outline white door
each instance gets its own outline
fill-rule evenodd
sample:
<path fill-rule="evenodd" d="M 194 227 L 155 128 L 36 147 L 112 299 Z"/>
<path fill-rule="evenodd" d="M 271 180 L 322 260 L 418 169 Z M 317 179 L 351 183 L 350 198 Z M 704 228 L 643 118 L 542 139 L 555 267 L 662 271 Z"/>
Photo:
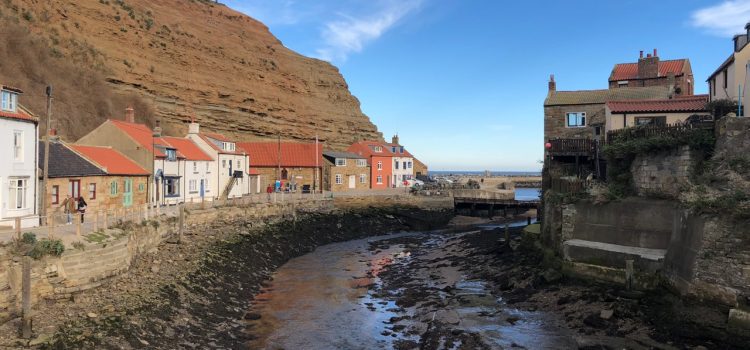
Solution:
<path fill-rule="evenodd" d="M 354 175 L 349 175 L 349 189 L 354 189 L 356 186 L 356 176 Z"/>

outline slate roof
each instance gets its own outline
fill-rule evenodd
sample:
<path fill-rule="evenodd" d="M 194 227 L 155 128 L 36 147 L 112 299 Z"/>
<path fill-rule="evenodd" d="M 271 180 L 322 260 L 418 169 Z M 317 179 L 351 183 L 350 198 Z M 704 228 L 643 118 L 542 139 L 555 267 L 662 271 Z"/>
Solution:
<path fill-rule="evenodd" d="M 615 101 L 610 101 L 606 104 L 612 113 L 627 113 L 650 112 L 701 112 L 706 110 L 705 106 L 708 101 L 708 95 L 696 95 L 691 96 L 662 100 L 637 100 Z"/>
<path fill-rule="evenodd" d="M 328 150 L 323 152 L 323 156 L 334 159 L 335 158 L 359 159 L 366 159 L 366 157 L 356 154 L 357 153 L 346 152 L 332 151 Z"/>
<path fill-rule="evenodd" d="M 109 147 L 74 145 L 68 145 L 74 150 L 102 168 L 110 175 L 119 175 L 142 176 L 150 175 L 149 172 L 121 153 Z"/>
<path fill-rule="evenodd" d="M 316 167 L 316 157 L 318 157 L 317 162 L 318 167 L 323 166 L 322 151 L 322 144 L 318 144 L 317 151 L 314 143 L 281 142 L 281 160 L 280 165 L 283 167 Z M 237 144 L 238 149 L 244 150 L 246 154 L 250 156 L 251 167 L 273 167 L 278 166 L 279 160 L 279 142 L 243 142 Z"/>
<path fill-rule="evenodd" d="M 638 79 L 638 63 L 623 63 L 615 65 L 610 76 L 609 81 L 617 81 Z M 666 77 L 670 72 L 675 74 L 675 76 L 680 76 L 684 74 L 683 72 L 687 59 L 679 59 L 675 60 L 669 60 L 659 61 L 658 66 L 658 77 Z"/>
<path fill-rule="evenodd" d="M 108 174 L 96 165 L 75 151 L 71 149 L 61 142 L 50 142 L 50 158 L 48 175 L 50 178 L 73 177 L 96 176 L 103 176 Z M 39 154 L 38 161 L 39 168 L 43 169 L 44 163 L 45 149 L 44 142 L 40 141 L 38 149 Z"/>
<path fill-rule="evenodd" d="M 639 99 L 668 99 L 671 92 L 669 88 L 664 86 L 655 86 L 651 87 L 628 87 L 611 89 L 591 90 L 565 91 L 554 91 L 545 99 L 544 106 L 569 105 L 602 104 L 608 101 Z"/>

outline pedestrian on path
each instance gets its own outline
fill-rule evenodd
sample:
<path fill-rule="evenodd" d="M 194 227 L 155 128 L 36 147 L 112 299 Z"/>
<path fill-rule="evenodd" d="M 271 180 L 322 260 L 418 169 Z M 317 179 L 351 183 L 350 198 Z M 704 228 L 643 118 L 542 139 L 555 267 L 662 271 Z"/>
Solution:
<path fill-rule="evenodd" d="M 61 203 L 64 209 L 64 213 L 66 214 L 67 218 L 67 224 L 71 224 L 72 222 L 73 215 L 77 210 L 77 204 L 75 199 L 70 196 L 72 195 L 67 195 L 65 200 Z"/>
<path fill-rule="evenodd" d="M 273 191 L 273 189 L 272 185 L 269 184 L 266 190 L 267 194 L 267 200 L 270 201 L 271 199 L 271 195 Z"/>
<path fill-rule="evenodd" d="M 81 222 L 82 224 L 84 221 L 84 216 L 87 206 L 87 204 L 82 196 L 78 198 L 78 205 L 77 210 L 80 214 Z"/>

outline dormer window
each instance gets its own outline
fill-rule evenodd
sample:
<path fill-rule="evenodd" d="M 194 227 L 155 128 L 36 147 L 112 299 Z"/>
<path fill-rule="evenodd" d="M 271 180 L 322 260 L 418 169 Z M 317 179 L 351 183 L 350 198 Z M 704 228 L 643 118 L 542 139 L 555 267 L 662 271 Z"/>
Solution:
<path fill-rule="evenodd" d="M 391 153 L 396 153 L 396 148 L 397 147 L 393 146 L 391 151 L 393 152 Z"/>
<path fill-rule="evenodd" d="M 235 144 L 230 142 L 223 142 L 222 145 L 222 149 L 226 151 L 235 151 Z"/>
<path fill-rule="evenodd" d="M 1 106 L 0 108 L 4 111 L 12 112 L 16 112 L 17 106 L 17 94 L 12 92 L 3 90 L 0 94 L 1 98 Z"/>
<path fill-rule="evenodd" d="M 337 158 L 335 159 L 336 163 L 336 166 L 343 167 L 341 166 L 346 166 L 346 159 L 344 158 Z"/>
<path fill-rule="evenodd" d="M 380 146 L 374 146 L 374 151 L 380 153 L 382 152 L 382 147 Z"/>
<path fill-rule="evenodd" d="M 168 161 L 176 161 L 176 150 L 174 149 L 166 149 L 166 157 Z"/>
<path fill-rule="evenodd" d="M 400 153 L 403 154 L 404 152 L 404 148 L 402 145 L 400 148 Z"/>

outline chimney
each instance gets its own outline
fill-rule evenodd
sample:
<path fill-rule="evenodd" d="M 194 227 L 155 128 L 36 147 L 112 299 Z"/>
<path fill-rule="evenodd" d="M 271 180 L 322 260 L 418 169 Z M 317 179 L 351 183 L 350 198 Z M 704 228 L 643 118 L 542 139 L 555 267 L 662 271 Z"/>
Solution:
<path fill-rule="evenodd" d="M 191 117 L 191 121 L 189 125 L 188 134 L 199 134 L 200 132 L 200 127 L 199 123 L 196 123 L 194 117 Z"/>
<path fill-rule="evenodd" d="M 638 78 L 654 78 L 658 77 L 659 71 L 659 60 L 656 49 L 654 49 L 654 54 L 647 54 L 645 58 L 640 58 L 638 61 Z"/>
<path fill-rule="evenodd" d="M 556 83 L 554 78 L 554 74 L 550 74 L 550 79 L 548 83 L 548 90 L 549 92 L 553 92 L 556 91 Z"/>
<path fill-rule="evenodd" d="M 59 137 L 56 129 L 53 128 L 49 130 L 49 134 L 48 136 L 50 140 L 50 141 L 55 142 L 59 141 Z"/>
<path fill-rule="evenodd" d="M 639 59 L 642 59 L 644 56 L 644 51 L 642 50 L 640 50 L 640 55 Z"/>
<path fill-rule="evenodd" d="M 160 126 L 160 120 L 156 120 L 156 125 L 154 129 L 153 130 L 153 137 L 161 137 L 162 129 Z"/>
<path fill-rule="evenodd" d="M 134 110 L 132 106 L 130 106 L 125 109 L 125 121 L 129 123 L 135 123 L 135 117 Z"/>
<path fill-rule="evenodd" d="M 400 145 L 399 141 L 399 137 L 398 134 L 397 134 L 392 137 L 392 144 L 399 145 Z"/>
<path fill-rule="evenodd" d="M 655 47 L 653 50 L 653 57 L 658 57 L 657 50 Z"/>

